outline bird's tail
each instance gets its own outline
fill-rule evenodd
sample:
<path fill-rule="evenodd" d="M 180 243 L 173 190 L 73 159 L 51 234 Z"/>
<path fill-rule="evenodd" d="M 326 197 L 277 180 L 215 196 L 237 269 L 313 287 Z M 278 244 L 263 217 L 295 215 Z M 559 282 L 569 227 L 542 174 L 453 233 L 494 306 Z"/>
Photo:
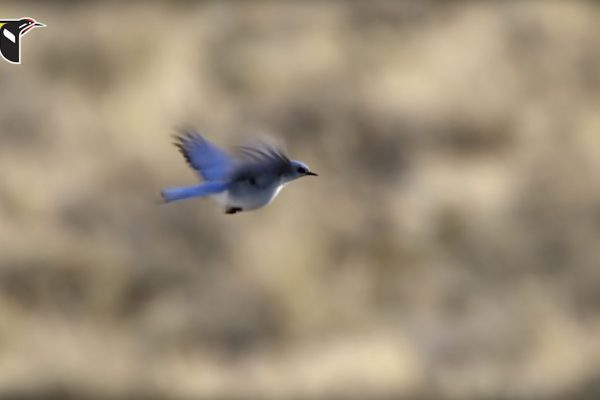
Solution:
<path fill-rule="evenodd" d="M 200 185 L 188 187 L 184 187 L 168 188 L 161 191 L 161 195 L 165 202 L 169 202 L 181 200 L 196 197 L 202 197 L 222 192 L 222 191 L 226 190 L 226 184 L 221 182 L 207 182 Z"/>

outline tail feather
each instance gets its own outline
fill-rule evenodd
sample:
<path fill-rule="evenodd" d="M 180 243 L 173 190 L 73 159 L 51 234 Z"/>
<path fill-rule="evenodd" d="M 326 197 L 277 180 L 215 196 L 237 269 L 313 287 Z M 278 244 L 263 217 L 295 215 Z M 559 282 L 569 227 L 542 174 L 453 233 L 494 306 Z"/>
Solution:
<path fill-rule="evenodd" d="M 166 203 L 195 197 L 202 197 L 222 192 L 222 191 L 226 190 L 226 184 L 221 182 L 206 182 L 200 185 L 188 187 L 182 187 L 168 188 L 161 191 L 161 195 Z"/>

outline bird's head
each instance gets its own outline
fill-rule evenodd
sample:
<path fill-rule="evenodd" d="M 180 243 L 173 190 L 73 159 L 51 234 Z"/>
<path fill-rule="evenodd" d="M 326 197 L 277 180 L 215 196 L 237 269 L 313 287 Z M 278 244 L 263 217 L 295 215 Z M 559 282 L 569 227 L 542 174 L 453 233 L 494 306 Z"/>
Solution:
<path fill-rule="evenodd" d="M 311 171 L 309 167 L 305 163 L 295 160 L 291 160 L 290 163 L 292 167 L 289 173 L 288 180 L 293 180 L 305 176 L 317 176 L 319 175 Z"/>
<path fill-rule="evenodd" d="M 30 30 L 36 27 L 43 27 L 47 26 L 41 23 L 37 22 L 31 18 L 23 18 L 18 21 L 18 28 L 20 35 L 24 35 L 26 33 Z"/>

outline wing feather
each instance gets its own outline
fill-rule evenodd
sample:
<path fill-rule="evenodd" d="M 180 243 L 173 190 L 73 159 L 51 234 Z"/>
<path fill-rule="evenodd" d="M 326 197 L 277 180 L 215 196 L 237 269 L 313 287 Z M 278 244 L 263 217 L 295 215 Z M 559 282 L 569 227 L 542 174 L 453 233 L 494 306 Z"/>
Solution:
<path fill-rule="evenodd" d="M 290 159 L 285 154 L 282 150 L 270 144 L 261 141 L 251 145 L 238 147 L 238 161 L 235 167 L 232 171 L 231 180 L 233 181 L 246 180 L 251 178 L 255 178 L 261 175 L 282 175 L 291 171 L 292 168 Z"/>
<path fill-rule="evenodd" d="M 176 135 L 174 144 L 178 149 L 190 167 L 197 171 L 202 178 L 207 181 L 224 180 L 230 175 L 233 167 L 233 160 L 231 155 L 221 148 L 207 140 L 195 131 L 188 130 Z"/>

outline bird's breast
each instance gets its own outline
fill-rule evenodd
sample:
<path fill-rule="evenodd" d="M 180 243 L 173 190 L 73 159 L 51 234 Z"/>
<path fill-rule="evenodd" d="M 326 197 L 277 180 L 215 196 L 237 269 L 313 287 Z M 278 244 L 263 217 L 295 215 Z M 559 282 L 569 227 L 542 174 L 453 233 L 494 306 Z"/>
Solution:
<path fill-rule="evenodd" d="M 244 210 L 251 210 L 263 207 L 271 202 L 280 191 L 283 186 L 280 182 L 277 181 L 272 184 L 264 186 L 252 185 L 246 182 L 238 185 L 232 185 L 229 190 L 215 195 L 213 197 L 217 202 L 228 207 L 238 207 Z"/>

